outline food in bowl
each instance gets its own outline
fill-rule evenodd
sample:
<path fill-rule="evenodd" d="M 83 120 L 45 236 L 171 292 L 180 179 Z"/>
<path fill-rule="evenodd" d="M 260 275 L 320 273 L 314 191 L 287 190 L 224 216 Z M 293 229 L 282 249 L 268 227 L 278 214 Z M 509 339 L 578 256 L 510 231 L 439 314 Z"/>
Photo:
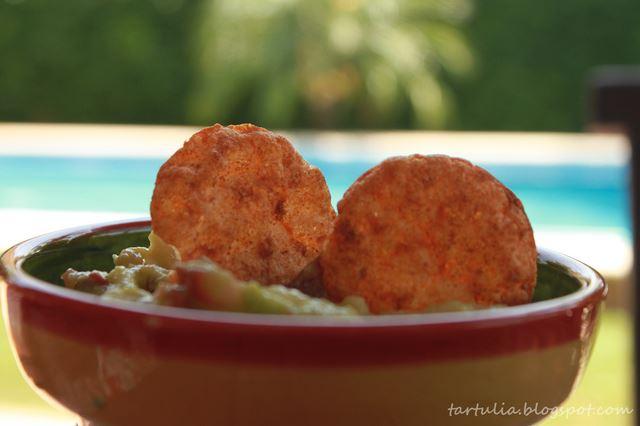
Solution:
<path fill-rule="evenodd" d="M 363 174 L 347 191 L 338 205 L 338 216 L 334 213 L 326 183 L 320 171 L 307 163 L 285 138 L 251 124 L 224 127 L 218 124 L 195 133 L 159 170 L 151 205 L 152 230 L 149 248 L 131 247 L 114 256 L 115 267 L 109 272 L 68 270 L 63 275 L 64 286 L 110 298 L 192 308 L 259 313 L 345 315 L 422 312 L 497 307 L 531 302 L 537 277 L 536 250 L 532 229 L 523 207 L 515 195 L 488 172 L 460 158 L 416 155 L 390 158 Z"/>
<path fill-rule="evenodd" d="M 320 256 L 324 284 L 330 297 L 335 300 L 354 294 L 364 297 L 373 312 L 418 311 L 453 301 L 481 306 L 524 304 L 531 300 L 536 280 L 536 250 L 532 229 L 521 203 L 513 193 L 485 170 L 465 160 L 443 156 L 412 156 L 390 158 L 366 172 L 348 189 L 338 205 L 339 213 L 325 249 Z"/>
<path fill-rule="evenodd" d="M 155 237 L 148 220 L 86 226 L 33 238 L 8 250 L 0 258 L 0 300 L 11 345 L 28 383 L 47 399 L 79 415 L 79 424 L 128 425 L 224 424 L 247 425 L 263 424 L 324 426 L 377 425 L 507 425 L 536 423 L 546 413 L 474 416 L 452 416 L 451 408 L 468 406 L 470 400 L 516 407 L 529 406 L 556 407 L 567 398 L 587 366 L 607 286 L 596 271 L 569 257 L 540 248 L 533 303 L 464 312 L 418 314 L 349 316 L 261 315 L 123 302 L 60 287 L 62 274 L 68 266 L 80 271 L 109 271 L 114 268 L 113 253 L 119 253 L 118 266 L 140 265 L 140 258 L 157 267 L 133 278 L 145 284 L 147 276 L 179 274 L 178 254 Z M 320 262 L 312 261 L 288 286 L 321 297 L 323 285 Z M 151 238 L 150 248 L 123 250 L 147 245 Z M 207 274 L 212 268 L 210 260 L 204 270 Z M 168 292 L 173 297 L 180 297 L 180 292 Z"/>
<path fill-rule="evenodd" d="M 341 306 L 327 300 L 308 296 L 298 290 L 280 285 L 264 286 L 255 281 L 243 281 L 237 278 L 233 274 L 206 258 L 184 262 L 180 262 L 180 255 L 175 247 L 167 244 L 154 234 L 149 233 L 150 246 L 125 248 L 117 255 L 113 255 L 114 267 L 110 272 L 95 271 L 81 272 L 70 268 L 61 276 L 66 287 L 99 295 L 103 298 L 155 303 L 163 305 L 236 312 L 276 314 L 355 315 L 368 313 L 366 305 L 360 297 L 346 297 Z"/>
<path fill-rule="evenodd" d="M 355 424 L 450 425 L 510 425 L 535 423 L 543 414 L 488 415 L 479 417 L 451 416 L 450 406 L 465 406 L 471 401 L 502 402 L 508 406 L 536 405 L 556 408 L 571 393 L 587 364 L 607 287 L 597 272 L 569 257 L 539 248 L 537 283 L 533 303 L 467 312 L 392 315 L 344 316 L 265 315 L 177 308 L 108 300 L 57 286 L 66 265 L 81 270 L 109 270 L 113 264 L 112 255 L 126 248 L 145 245 L 151 229 L 149 220 L 80 227 L 31 239 L 7 251 L 0 260 L 0 272 L 6 284 L 0 285 L 0 296 L 13 350 L 31 387 L 85 419 L 79 424 L 140 425 L 210 424 L 351 425 Z"/>
<path fill-rule="evenodd" d="M 187 142 L 162 165 L 158 173 L 150 209 L 154 232 L 166 242 L 175 246 L 186 261 L 207 257 L 242 280 L 256 280 L 265 285 L 288 283 L 310 262 L 318 256 L 331 230 L 335 216 L 326 182 L 320 170 L 308 164 L 287 139 L 259 127 L 247 124 L 224 127 L 218 124 L 195 133 Z"/>

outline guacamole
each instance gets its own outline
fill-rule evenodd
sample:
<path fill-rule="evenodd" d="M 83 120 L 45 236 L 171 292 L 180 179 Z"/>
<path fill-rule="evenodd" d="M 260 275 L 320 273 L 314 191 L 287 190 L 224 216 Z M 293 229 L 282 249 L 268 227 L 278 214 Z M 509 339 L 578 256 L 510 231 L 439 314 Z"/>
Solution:
<path fill-rule="evenodd" d="M 348 297 L 339 305 L 328 300 L 309 296 L 296 289 L 280 285 L 264 286 L 255 281 L 243 281 L 235 278 L 231 272 L 223 269 L 208 259 L 203 259 L 181 262 L 179 254 L 175 247 L 165 243 L 152 232 L 149 236 L 150 247 L 133 247 L 124 249 L 118 254 L 113 256 L 114 267 L 110 272 L 98 271 L 77 271 L 70 268 L 61 276 L 66 287 L 98 295 L 105 299 L 114 299 L 209 310 L 271 314 L 342 315 L 359 315 L 369 313 L 366 303 L 361 297 Z"/>
<path fill-rule="evenodd" d="M 251 313 L 348 316 L 369 314 L 368 306 L 364 299 L 358 296 L 347 296 L 339 305 L 321 297 L 313 297 L 308 294 L 318 295 L 317 291 L 306 283 L 308 276 L 293 285 L 303 290 L 282 285 L 265 286 L 255 281 L 238 280 L 233 274 L 206 258 L 183 262 L 176 248 L 166 243 L 152 232 L 149 236 L 150 247 L 130 247 L 113 256 L 114 268 L 110 271 L 77 271 L 69 268 L 62 276 L 64 285 L 69 288 L 97 295 L 104 299 L 133 301 L 152 304 L 210 310 Z M 433 306 L 424 311 L 430 313 L 484 309 L 488 307 L 454 301 Z M 313 275 L 315 270 L 312 264 L 306 273 Z"/>

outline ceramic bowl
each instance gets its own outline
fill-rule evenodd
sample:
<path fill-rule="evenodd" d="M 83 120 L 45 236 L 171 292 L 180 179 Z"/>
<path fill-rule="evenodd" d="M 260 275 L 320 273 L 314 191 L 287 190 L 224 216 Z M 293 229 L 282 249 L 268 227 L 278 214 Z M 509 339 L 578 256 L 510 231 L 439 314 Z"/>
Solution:
<path fill-rule="evenodd" d="M 569 257 L 544 250 L 539 250 L 539 277 L 534 302 L 525 305 L 464 312 L 374 316 L 351 318 L 261 315 L 204 311 L 105 300 L 61 287 L 59 277 L 66 268 L 109 270 L 112 254 L 127 246 L 145 245 L 150 222 L 143 220 L 66 230 L 31 239 L 8 250 L 1 258 L 3 313 L 13 349 L 26 379 L 43 397 L 77 414 L 85 425 L 361 425 L 532 424 L 566 400 L 587 364 L 607 287 L 598 272 Z"/>

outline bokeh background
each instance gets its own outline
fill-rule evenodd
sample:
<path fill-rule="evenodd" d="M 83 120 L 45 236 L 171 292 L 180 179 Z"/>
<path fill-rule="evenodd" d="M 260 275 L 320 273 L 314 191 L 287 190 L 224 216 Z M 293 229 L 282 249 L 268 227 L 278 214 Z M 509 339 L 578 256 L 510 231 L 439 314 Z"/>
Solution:
<path fill-rule="evenodd" d="M 604 64 L 640 64 L 640 2 L 634 0 L 240 0 L 0 0 L 0 122 L 113 123 L 204 126 L 213 123 L 255 122 L 269 128 L 296 130 L 391 130 L 406 129 L 464 131 L 579 132 L 586 128 L 586 84 L 593 69 Z M 600 338 L 584 380 L 568 404 L 575 406 L 631 406 L 631 335 L 628 305 L 616 301 L 627 299 L 629 281 L 620 278 L 600 332 Z M 33 423 L 50 424 L 63 416 L 40 400 L 20 378 L 5 337 L 0 335 L 0 413 L 17 413 L 15 419 L 25 425 L 22 413 L 31 413 Z M 549 421 L 556 424 L 593 425 L 631 424 L 631 416 L 609 418 L 577 417 Z M 6 176 L 19 174 L 25 159 L 3 158 Z M 600 169 L 598 176 L 624 174 L 624 169 Z M 17 206 L 9 199 L 0 191 L 0 208 Z M 627 207 L 616 201 L 613 217 Z M 17 142 L 0 139 L 0 146 Z M 12 195 L 24 189 L 16 184 Z"/>
<path fill-rule="evenodd" d="M 146 123 L 207 125 L 211 122 L 258 122 L 270 128 L 331 128 L 580 131 L 584 124 L 585 75 L 596 65 L 637 63 L 640 58 L 640 3 L 633 0 L 488 0 L 243 0 L 67 0 L 58 3 L 45 0 L 5 0 L 0 3 L 0 120 L 11 121 Z"/>

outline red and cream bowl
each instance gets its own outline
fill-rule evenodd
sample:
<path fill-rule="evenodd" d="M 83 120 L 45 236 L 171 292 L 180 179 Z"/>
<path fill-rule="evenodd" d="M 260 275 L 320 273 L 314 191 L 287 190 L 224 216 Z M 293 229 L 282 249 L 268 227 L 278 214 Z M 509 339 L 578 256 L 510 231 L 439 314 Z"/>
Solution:
<path fill-rule="evenodd" d="M 27 380 L 43 397 L 79 415 L 85 425 L 361 425 L 532 424 L 567 398 L 587 364 L 606 287 L 598 273 L 574 259 L 540 249 L 539 270 L 548 299 L 520 306 L 477 311 L 345 318 L 262 315 L 201 311 L 106 300 L 51 284 L 66 267 L 107 266 L 112 252 L 144 240 L 149 221 L 134 221 L 63 231 L 35 238 L 13 247 L 2 256 L 2 300 L 4 316 L 15 355 Z"/>

